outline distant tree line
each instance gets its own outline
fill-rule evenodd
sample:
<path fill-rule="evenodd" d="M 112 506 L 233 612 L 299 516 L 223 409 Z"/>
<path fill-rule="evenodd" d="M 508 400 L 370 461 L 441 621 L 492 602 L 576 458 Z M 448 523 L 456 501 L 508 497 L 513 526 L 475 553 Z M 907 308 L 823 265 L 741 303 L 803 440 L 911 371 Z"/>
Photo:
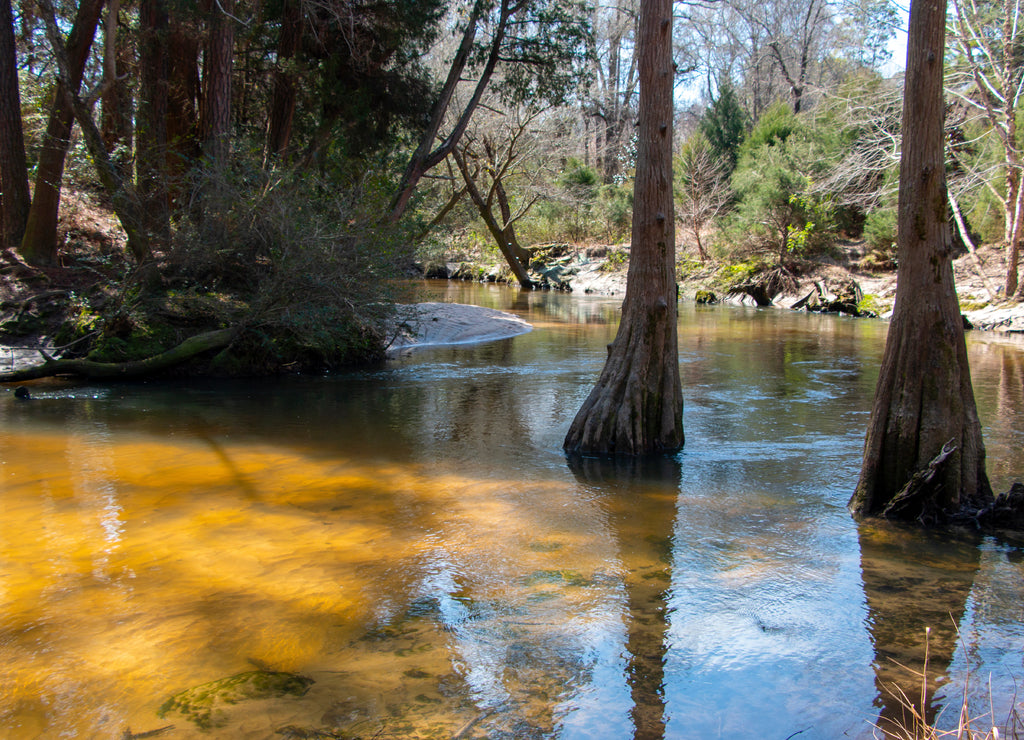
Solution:
<path fill-rule="evenodd" d="M 628 241 L 636 148 L 638 0 L 556 2 L 552 0 L 276 0 L 259 4 L 240 0 L 79 0 L 0 0 L 0 184 L 3 247 L 33 265 L 55 265 L 63 258 L 57 217 L 63 182 L 102 191 L 124 228 L 136 278 L 149 285 L 213 275 L 249 290 L 264 316 L 280 315 L 299 298 L 335 303 L 367 282 L 347 275 L 391 273 L 418 248 L 422 254 L 494 249 L 520 283 L 528 285 L 532 244 Z M 889 266 L 895 258 L 901 81 L 881 73 L 902 17 L 889 0 L 689 0 L 673 3 L 676 110 L 675 205 L 684 258 L 787 262 L 827 249 L 840 237 L 865 238 L 871 248 L 867 265 Z M 1000 243 L 1008 256 L 1002 296 L 1018 294 L 1022 155 L 1016 119 L 1024 77 L 1017 0 L 958 2 L 950 6 L 947 51 L 947 151 L 954 222 L 964 244 Z"/>

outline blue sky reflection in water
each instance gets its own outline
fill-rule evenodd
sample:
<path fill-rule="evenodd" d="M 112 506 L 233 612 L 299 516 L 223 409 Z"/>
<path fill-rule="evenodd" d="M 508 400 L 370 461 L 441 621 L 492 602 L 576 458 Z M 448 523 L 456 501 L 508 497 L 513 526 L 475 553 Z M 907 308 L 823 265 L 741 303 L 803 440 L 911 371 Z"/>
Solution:
<path fill-rule="evenodd" d="M 642 464 L 567 461 L 560 448 L 564 432 L 599 371 L 614 331 L 619 300 L 452 285 L 427 288 L 426 299 L 474 302 L 523 314 L 537 328 L 508 342 L 415 351 L 381 369 L 312 379 L 243 383 L 152 383 L 105 388 L 49 385 L 28 405 L 0 397 L 0 461 L 0 724 L 5 738 L 110 737 L 175 725 L 165 738 L 267 738 L 281 730 L 389 737 L 632 737 L 635 724 L 649 737 L 871 737 L 879 712 L 898 714 L 895 704 L 878 700 L 883 686 L 907 677 L 893 660 L 914 668 L 930 625 L 935 706 L 955 721 L 967 666 L 977 670 L 970 691 L 974 708 L 985 712 L 990 671 L 1001 720 L 1022 662 L 1024 566 L 1018 542 L 921 534 L 889 526 L 856 526 L 844 508 L 855 480 L 886 324 L 778 311 L 682 306 L 680 337 L 687 445 L 681 454 Z M 994 483 L 1001 490 L 1024 469 L 1024 350 L 972 342 L 971 357 Z M 260 669 L 299 673 L 316 681 L 304 694 L 199 701 L 227 679 Z M 185 697 L 161 718 L 156 711 L 171 696 Z"/>

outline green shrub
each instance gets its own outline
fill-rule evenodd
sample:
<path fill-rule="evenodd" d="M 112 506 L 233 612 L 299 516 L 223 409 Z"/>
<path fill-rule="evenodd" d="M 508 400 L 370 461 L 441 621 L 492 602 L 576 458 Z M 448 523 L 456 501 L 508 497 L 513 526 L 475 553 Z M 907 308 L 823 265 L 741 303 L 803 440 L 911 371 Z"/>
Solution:
<path fill-rule="evenodd" d="M 193 174 L 194 192 L 202 212 L 182 222 L 173 239 L 169 277 L 172 287 L 185 291 L 226 293 L 247 306 L 237 325 L 246 332 L 266 339 L 249 343 L 257 373 L 271 369 L 276 359 L 300 369 L 325 369 L 361 361 L 382 351 L 383 331 L 393 278 L 413 257 L 404 234 L 378 225 L 390 190 L 378 172 L 357 173 L 339 184 L 343 173 L 333 172 L 330 188 L 308 172 L 288 178 L 242 164 L 224 172 L 205 170 Z"/>
<path fill-rule="evenodd" d="M 865 219 L 864 230 L 864 238 L 868 247 L 874 251 L 888 255 L 893 253 L 895 249 L 897 236 L 897 214 L 895 208 L 880 208 L 869 213 Z"/>
<path fill-rule="evenodd" d="M 816 141 L 814 132 L 783 103 L 778 103 L 766 112 L 742 147 L 740 160 L 731 180 L 737 196 L 737 206 L 730 218 L 729 232 L 740 239 L 739 245 L 747 250 L 775 251 L 781 260 L 790 254 L 805 255 L 830 245 L 837 234 L 831 195 L 818 192 L 814 186 L 815 178 L 826 165 L 822 162 L 823 146 Z"/>

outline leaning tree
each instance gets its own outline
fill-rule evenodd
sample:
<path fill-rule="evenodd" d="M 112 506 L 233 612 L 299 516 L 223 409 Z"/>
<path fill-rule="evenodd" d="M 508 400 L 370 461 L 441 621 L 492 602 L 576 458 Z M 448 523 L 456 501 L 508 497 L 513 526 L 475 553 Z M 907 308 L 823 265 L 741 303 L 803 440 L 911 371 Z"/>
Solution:
<path fill-rule="evenodd" d="M 674 217 L 672 183 L 673 62 L 672 57 L 672 0 L 642 0 L 638 49 L 640 80 L 638 139 L 630 265 L 620 325 L 599 380 L 573 421 L 563 444 L 567 452 L 638 455 L 679 449 L 683 445 L 682 394 L 678 364 Z"/>
<path fill-rule="evenodd" d="M 943 117 L 943 67 L 946 3 L 916 0 L 911 3 L 905 90 L 915 92 L 904 96 L 899 196 L 897 294 L 867 432 L 861 475 L 849 505 L 854 514 L 941 521 L 964 511 L 981 510 L 993 500 L 985 468 L 985 451 L 969 370 L 964 331 L 951 265 L 954 249 L 949 222 L 944 160 Z"/>

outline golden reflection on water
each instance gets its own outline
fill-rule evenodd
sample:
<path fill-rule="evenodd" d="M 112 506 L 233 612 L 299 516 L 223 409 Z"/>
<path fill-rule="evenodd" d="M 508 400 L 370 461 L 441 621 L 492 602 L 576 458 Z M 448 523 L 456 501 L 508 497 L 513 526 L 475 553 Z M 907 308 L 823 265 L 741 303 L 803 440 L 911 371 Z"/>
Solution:
<path fill-rule="evenodd" d="M 524 691 L 546 696 L 526 718 L 532 726 L 552 728 L 550 712 L 574 667 L 572 656 L 557 664 L 558 644 L 542 665 L 504 654 L 555 631 L 585 642 L 589 621 L 604 619 L 601 579 L 615 580 L 594 541 L 602 536 L 600 511 L 561 514 L 566 487 L 533 480 L 528 496 L 547 505 L 525 511 L 522 481 L 471 478 L 415 465 L 368 465 L 356 460 L 315 460 L 279 448 L 112 438 L 100 427 L 80 427 L 69 436 L 34 433 L 2 436 L 4 533 L 0 541 L 0 665 L 4 665 L 0 717 L 6 737 L 113 737 L 128 726 L 137 732 L 173 722 L 176 737 L 191 737 L 196 731 L 178 716 L 157 721 L 155 711 L 171 693 L 258 667 L 301 672 L 317 680 L 307 696 L 221 707 L 231 737 L 265 737 L 288 724 L 345 727 L 373 721 L 395 732 L 416 718 L 417 733 L 434 725 L 443 736 L 494 703 L 528 705 Z M 480 647 L 476 639 L 460 644 L 459 631 L 472 629 L 476 619 L 496 633 Z M 536 623 L 537 603 L 553 602 L 552 625 Z M 507 680 L 518 664 L 523 675 Z M 420 591 L 423 603 L 406 601 Z"/>

